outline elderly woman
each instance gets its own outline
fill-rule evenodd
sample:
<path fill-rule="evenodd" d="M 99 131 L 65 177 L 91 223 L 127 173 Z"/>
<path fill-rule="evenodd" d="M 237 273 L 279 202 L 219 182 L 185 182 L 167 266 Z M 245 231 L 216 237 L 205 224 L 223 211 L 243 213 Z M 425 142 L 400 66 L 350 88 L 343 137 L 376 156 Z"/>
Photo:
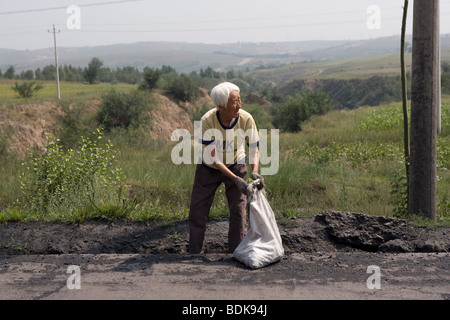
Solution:
<path fill-rule="evenodd" d="M 258 174 L 259 154 L 258 148 L 259 144 L 257 129 L 254 120 L 250 114 L 242 109 L 239 87 L 229 82 L 225 82 L 215 86 L 211 92 L 211 97 L 217 107 L 207 112 L 201 119 L 203 133 L 201 142 L 204 148 L 202 163 L 197 165 L 191 199 L 189 218 L 189 253 L 203 253 L 204 249 L 206 225 L 216 190 L 224 182 L 230 213 L 228 239 L 228 249 L 232 253 L 246 235 L 247 167 L 244 141 L 249 147 L 250 163 L 252 171 L 251 177 L 255 180 L 260 179 L 262 183 L 260 187 L 264 186 L 263 178 Z"/>

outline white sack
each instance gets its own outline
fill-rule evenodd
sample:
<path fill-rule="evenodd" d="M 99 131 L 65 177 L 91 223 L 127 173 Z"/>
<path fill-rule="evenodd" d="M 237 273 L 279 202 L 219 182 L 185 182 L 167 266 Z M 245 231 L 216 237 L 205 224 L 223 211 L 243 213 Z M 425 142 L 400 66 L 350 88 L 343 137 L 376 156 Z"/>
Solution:
<path fill-rule="evenodd" d="M 239 261 L 243 263 L 248 267 L 255 269 L 261 268 L 272 263 L 279 261 L 284 254 L 284 250 L 282 245 L 282 241 L 274 214 L 265 196 L 263 191 L 257 190 L 256 185 L 259 181 L 257 181 L 249 185 L 250 196 L 249 197 L 249 228 L 247 234 L 242 241 L 234 251 L 234 257 Z"/>

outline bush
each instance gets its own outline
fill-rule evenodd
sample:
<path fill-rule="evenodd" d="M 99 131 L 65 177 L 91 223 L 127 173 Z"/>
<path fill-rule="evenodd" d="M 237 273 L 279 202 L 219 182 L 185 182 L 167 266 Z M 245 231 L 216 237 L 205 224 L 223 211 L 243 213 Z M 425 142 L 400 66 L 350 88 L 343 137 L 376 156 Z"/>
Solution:
<path fill-rule="evenodd" d="M 100 125 L 104 127 L 106 131 L 110 131 L 114 127 L 128 128 L 129 126 L 138 127 L 142 121 L 143 112 L 150 109 L 149 97 L 140 91 L 135 91 L 128 93 L 120 93 L 113 89 L 103 96 L 99 112 L 97 116 L 97 119 Z"/>
<path fill-rule="evenodd" d="M 30 81 L 32 82 L 23 82 L 20 86 L 16 81 L 13 87 L 12 85 L 12 90 L 18 93 L 20 97 L 24 98 L 28 98 L 32 97 L 35 93 L 43 88 L 43 84 L 38 84 L 34 81 Z"/>
<path fill-rule="evenodd" d="M 173 94 L 175 98 L 182 101 L 191 102 L 195 100 L 199 95 L 200 92 L 197 84 L 188 77 L 184 75 L 177 77 L 169 84 L 168 92 Z"/>
<path fill-rule="evenodd" d="M 264 111 L 263 107 L 257 104 L 252 104 L 244 107 L 244 109 L 250 113 L 254 119 L 257 127 L 259 129 L 272 129 L 273 127 L 272 122 L 272 118 L 268 113 Z"/>
<path fill-rule="evenodd" d="M 97 124 L 95 120 L 96 115 L 85 111 L 87 110 L 89 104 L 82 102 L 73 102 L 69 100 L 61 100 L 59 104 L 62 113 L 57 116 L 58 120 L 58 124 L 55 129 L 55 134 L 60 138 L 60 142 L 64 149 L 76 148 L 80 136 L 91 137 L 92 132 L 95 131 Z"/>
<path fill-rule="evenodd" d="M 23 195 L 20 205 L 40 215 L 49 216 L 54 215 L 58 217 L 65 216 L 74 212 L 91 208 L 105 207 L 112 203 L 122 203 L 125 177 L 121 169 L 112 167 L 117 154 L 110 143 L 99 144 L 102 138 L 102 132 L 98 130 L 96 139 L 80 138 L 78 151 L 70 150 L 64 152 L 58 140 L 52 140 L 47 143 L 45 152 L 31 155 L 30 159 L 22 164 L 28 169 L 28 174 L 22 173 L 20 177 L 21 188 Z"/>
<path fill-rule="evenodd" d="M 392 176 L 391 187 L 391 195 L 393 199 L 393 213 L 394 217 L 403 219 L 407 218 L 408 214 L 408 185 L 406 175 L 403 173 L 396 173 Z"/>
<path fill-rule="evenodd" d="M 274 126 L 288 132 L 296 132 L 301 131 L 301 127 L 302 123 L 308 120 L 313 115 L 319 115 L 324 114 L 331 110 L 335 103 L 325 92 L 309 92 L 309 91 L 300 95 L 298 94 L 290 96 L 277 108 L 274 109 Z"/>

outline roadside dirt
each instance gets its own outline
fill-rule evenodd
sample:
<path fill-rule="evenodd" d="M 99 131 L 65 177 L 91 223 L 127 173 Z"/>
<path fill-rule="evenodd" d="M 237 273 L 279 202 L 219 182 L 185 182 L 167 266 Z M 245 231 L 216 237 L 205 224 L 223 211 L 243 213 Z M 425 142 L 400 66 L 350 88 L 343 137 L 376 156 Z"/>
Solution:
<path fill-rule="evenodd" d="M 5 104 L 0 104 L 0 135 L 6 137 L 8 151 L 21 158 L 29 155 L 29 148 L 33 149 L 42 150 L 47 142 L 46 134 L 53 136 L 60 125 L 61 117 L 65 114 L 61 106 L 55 102 L 24 102 L 7 105 Z M 193 125 L 189 117 L 189 111 L 195 107 L 192 103 L 177 101 L 158 90 L 154 95 L 157 105 L 151 112 L 152 119 L 159 119 L 153 123 L 149 133 L 152 138 L 166 142 L 170 141 L 172 132 L 177 129 L 183 128 L 192 132 Z M 205 105 L 212 108 L 214 105 L 206 89 L 201 89 L 196 105 L 201 106 Z M 98 98 L 87 102 L 83 112 L 92 114 L 94 119 L 101 102 Z"/>
<path fill-rule="evenodd" d="M 78 225 L 41 222 L 11 222 L 0 224 L 0 255 L 71 254 L 168 254 L 187 254 L 189 232 L 187 221 L 172 223 L 143 223 L 124 221 L 108 221 L 88 220 Z M 327 211 L 310 218 L 291 219 L 279 226 L 286 256 L 295 253 L 333 252 L 349 252 L 356 251 L 393 253 L 416 252 L 450 252 L 450 228 L 446 227 L 429 228 L 416 227 L 404 220 L 355 213 Z M 228 221 L 210 221 L 207 229 L 205 253 L 227 253 Z"/>
<path fill-rule="evenodd" d="M 46 134 L 53 135 L 56 125 L 56 120 L 62 113 L 61 109 L 56 103 L 50 102 L 39 102 L 34 103 L 28 103 L 9 105 L 0 105 L 0 134 L 7 139 L 9 151 L 20 157 L 25 157 L 29 152 L 29 148 L 34 149 L 43 149 L 46 142 Z"/>

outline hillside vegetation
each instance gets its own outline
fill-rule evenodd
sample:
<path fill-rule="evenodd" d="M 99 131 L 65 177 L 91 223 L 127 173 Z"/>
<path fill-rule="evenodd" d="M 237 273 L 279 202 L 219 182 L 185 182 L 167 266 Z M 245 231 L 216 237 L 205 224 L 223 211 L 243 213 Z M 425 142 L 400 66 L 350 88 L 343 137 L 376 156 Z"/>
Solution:
<path fill-rule="evenodd" d="M 322 91 L 327 93 L 341 107 L 351 109 L 362 106 L 376 106 L 383 104 L 401 101 L 400 59 L 398 54 L 385 54 L 372 56 L 338 60 L 322 61 L 299 63 L 269 68 L 261 68 L 250 71 L 244 74 L 266 87 L 273 88 L 273 90 L 266 89 L 264 92 L 268 97 L 278 94 L 282 96 L 289 95 L 305 90 Z M 442 66 L 442 92 L 450 94 L 450 50 L 441 50 Z M 407 53 L 406 58 L 408 97 L 410 92 L 411 53 Z"/>
<path fill-rule="evenodd" d="M 260 129 L 281 129 L 279 150 L 269 150 L 279 157 L 280 168 L 276 175 L 265 176 L 267 196 L 279 220 L 289 224 L 289 217 L 312 216 L 324 210 L 352 211 L 387 216 L 406 217 L 404 166 L 402 156 L 402 119 L 398 55 L 380 55 L 343 60 L 303 63 L 244 71 L 220 71 L 209 67 L 187 74 L 178 72 L 170 66 L 159 68 L 146 67 L 141 71 L 132 66 L 113 69 L 104 67 L 100 59 L 94 57 L 87 68 L 62 66 L 61 100 L 56 99 L 55 81 L 49 81 L 56 70 L 49 67 L 16 75 L 11 67 L 2 76 L 0 83 L 0 157 L 3 165 L 0 169 L 0 221 L 31 219 L 78 222 L 88 218 L 105 219 L 123 218 L 140 221 L 186 219 L 196 164 L 175 165 L 170 157 L 177 141 L 171 141 L 172 133 L 177 129 L 193 130 L 193 122 L 214 106 L 207 91 L 218 83 L 227 80 L 240 85 L 244 109 L 251 113 Z M 444 94 L 442 110 L 442 132 L 438 140 L 438 222 L 444 224 L 450 224 L 450 163 L 450 97 Z M 228 218 L 228 209 L 223 187 L 218 190 L 211 213 L 212 220 Z M 448 50 L 443 53 L 442 93 L 450 93 L 450 55 Z M 25 99 L 20 97 L 12 88 L 26 87 L 27 81 L 35 81 L 40 90 Z"/>
<path fill-rule="evenodd" d="M 117 87 L 124 83 L 143 86 L 150 75 L 156 75 L 155 82 L 152 86 L 170 93 L 178 99 L 188 101 L 196 96 L 195 87 L 211 88 L 221 80 L 231 80 L 240 86 L 242 91 L 246 93 L 258 92 L 262 97 L 276 104 L 285 100 L 286 96 L 293 95 L 306 91 L 322 91 L 326 93 L 334 100 L 336 109 L 341 108 L 353 109 L 362 106 L 375 106 L 401 100 L 400 58 L 398 54 L 382 54 L 334 60 L 306 60 L 300 63 L 291 63 L 278 66 L 264 66 L 251 70 L 230 69 L 226 71 L 209 66 L 189 73 L 180 73 L 171 66 L 164 65 L 160 68 L 145 66 L 142 70 L 130 65 L 113 68 L 103 65 L 103 61 L 94 56 L 86 67 L 75 67 L 66 64 L 59 67 L 60 80 L 64 82 L 94 82 L 104 85 L 109 83 Z M 22 80 L 25 82 L 20 86 L 26 87 L 26 82 L 36 81 L 36 86 L 40 86 L 40 82 L 55 79 L 56 69 L 54 65 L 50 64 L 42 68 L 29 69 L 18 74 L 12 66 L 0 74 L 0 78 L 7 79 Z M 450 48 L 441 51 L 442 67 L 442 83 L 443 93 L 450 94 Z M 408 93 L 410 84 L 411 53 L 407 53 L 406 58 Z M 13 93 L 7 88 L 7 92 L 0 92 L 5 99 L 13 98 Z M 48 99 L 47 91 L 39 95 L 44 99 Z M 233 54 L 246 57 L 249 53 Z M 344 51 L 350 50 L 351 46 Z"/>
<path fill-rule="evenodd" d="M 188 121 L 181 123 L 173 123 L 173 129 L 182 128 L 192 129 L 192 122 L 211 106 L 206 89 L 193 103 L 180 102 L 162 91 L 141 92 L 148 105 L 137 115 L 133 115 L 137 121 L 110 127 L 107 131 L 95 129 L 101 125 L 98 115 L 106 96 L 120 91 L 124 97 L 138 94 L 134 85 L 92 85 L 63 83 L 64 101 L 46 101 L 54 87 L 49 82 L 37 96 L 26 102 L 10 94 L 11 81 L 0 86 L 0 95 L 3 101 L 0 122 L 3 133 L 0 148 L 2 161 L 0 197 L 1 205 L 0 221 L 39 219 L 54 221 L 80 222 L 86 219 L 128 219 L 140 221 L 167 220 L 186 220 L 194 175 L 195 165 L 175 165 L 171 160 L 172 149 L 176 143 L 167 140 L 170 129 L 158 136 L 157 132 L 184 115 Z M 374 108 L 363 107 L 352 110 L 336 110 L 316 115 L 302 124 L 302 132 L 280 133 L 280 168 L 276 175 L 266 176 L 268 198 L 277 217 L 283 223 L 289 223 L 289 217 L 312 216 L 324 210 L 352 211 L 387 216 L 404 216 L 404 203 L 401 116 L 400 104 L 395 103 Z M 450 163 L 450 119 L 449 99 L 445 99 L 443 107 L 443 131 L 439 139 L 438 162 L 438 222 L 448 225 L 450 214 Z M 46 153 L 36 150 L 32 157 L 20 157 L 9 147 L 18 144 L 7 137 L 17 137 L 15 131 L 28 132 L 35 138 L 37 131 L 40 139 L 36 149 L 46 148 Z M 260 128 L 271 126 L 270 111 L 273 105 L 246 104 L 245 94 L 243 98 L 244 108 L 251 109 Z M 211 213 L 210 219 L 224 219 L 229 216 L 223 186 L 218 191 Z M 173 112 L 164 126 L 156 126 L 171 107 Z M 132 101 L 117 95 L 112 97 L 115 102 Z M 47 139 L 44 133 L 51 133 Z"/>

